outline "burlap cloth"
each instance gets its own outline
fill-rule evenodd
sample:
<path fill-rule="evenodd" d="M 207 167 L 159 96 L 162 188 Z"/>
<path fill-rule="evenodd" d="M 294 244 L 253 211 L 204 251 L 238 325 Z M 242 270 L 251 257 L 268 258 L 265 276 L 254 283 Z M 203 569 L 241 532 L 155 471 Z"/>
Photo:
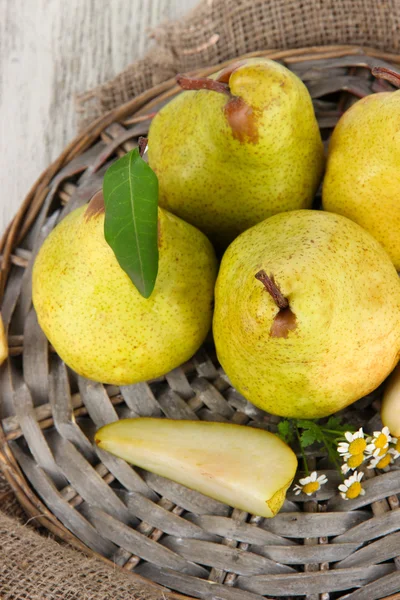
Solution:
<path fill-rule="evenodd" d="M 90 121 L 116 106 L 127 101 L 144 90 L 180 72 L 219 62 L 245 53 L 262 49 L 280 49 L 319 45 L 342 44 L 357 44 L 371 46 L 395 53 L 400 51 L 400 0 L 204 0 L 181 22 L 167 23 L 153 32 L 154 45 L 145 58 L 130 66 L 113 80 L 85 94 L 77 100 L 82 124 Z M 17 504 L 10 489 L 0 476 L 0 600 L 154 600 L 170 598 L 170 594 L 151 590 L 144 584 L 133 581 L 129 574 L 110 567 L 95 559 L 89 559 L 34 529 L 34 521 L 29 521 Z"/>

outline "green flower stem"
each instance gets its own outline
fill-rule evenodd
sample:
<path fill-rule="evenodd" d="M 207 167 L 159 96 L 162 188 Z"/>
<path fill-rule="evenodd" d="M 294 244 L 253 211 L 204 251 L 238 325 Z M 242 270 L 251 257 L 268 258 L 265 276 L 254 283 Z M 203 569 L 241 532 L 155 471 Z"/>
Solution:
<path fill-rule="evenodd" d="M 320 426 L 320 430 L 326 433 L 337 434 L 342 438 L 345 439 L 344 434 L 344 432 L 342 431 L 328 429 L 321 427 Z"/>
<path fill-rule="evenodd" d="M 342 478 L 343 479 L 344 479 L 343 472 L 342 474 L 340 462 L 337 457 L 337 453 L 335 448 L 332 445 L 327 439 L 323 432 L 324 431 L 321 427 L 321 435 L 323 443 L 327 450 L 328 454 L 328 456 L 335 466 L 339 473 Z"/>
<path fill-rule="evenodd" d="M 299 430 L 296 424 L 294 424 L 294 425 L 299 443 L 305 470 L 307 476 L 309 476 L 310 472 L 309 471 L 307 460 L 302 444 L 300 435 Z"/>

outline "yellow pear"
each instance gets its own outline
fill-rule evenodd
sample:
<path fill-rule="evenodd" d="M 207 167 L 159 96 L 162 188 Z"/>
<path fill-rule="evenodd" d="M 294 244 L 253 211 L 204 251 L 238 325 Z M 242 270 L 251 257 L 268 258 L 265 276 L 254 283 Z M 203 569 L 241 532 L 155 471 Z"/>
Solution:
<path fill-rule="evenodd" d="M 381 418 L 384 425 L 388 427 L 392 435 L 400 439 L 400 365 L 398 365 L 389 378 L 384 391 L 381 409 Z"/>
<path fill-rule="evenodd" d="M 355 223 L 341 216 L 319 211 L 293 211 L 272 217 L 241 234 L 228 248 L 223 258 L 217 280 L 213 329 L 218 357 L 232 383 L 248 400 L 266 411 L 282 416 L 301 418 L 319 418 L 336 412 L 375 389 L 395 367 L 400 354 L 400 280 L 386 252 L 374 238 Z"/>
<path fill-rule="evenodd" d="M 104 207 L 101 192 L 92 199 L 89 206 L 76 209 L 57 226 L 45 241 L 36 259 L 33 272 L 33 301 L 40 325 L 51 343 L 64 361 L 79 374 L 93 380 L 119 385 L 131 384 L 159 376 L 178 366 L 190 358 L 202 343 L 210 328 L 212 313 L 213 291 L 217 268 L 215 254 L 209 241 L 200 231 L 164 210 L 159 209 L 159 270 L 154 290 L 149 299 L 143 298 L 118 263 L 113 251 L 104 239 Z"/>
<path fill-rule="evenodd" d="M 274 214 L 285 211 L 310 207 L 322 176 L 324 161 L 323 147 L 310 96 L 303 82 L 293 73 L 279 63 L 263 58 L 238 60 L 211 78 L 192 79 L 185 76 L 178 77 L 179 84 L 186 90 L 167 104 L 154 118 L 149 131 L 149 164 L 158 176 L 161 205 L 202 230 L 219 246 L 225 246 L 244 230 Z"/>
<path fill-rule="evenodd" d="M 325 210 L 343 215 L 355 221 L 374 236 L 385 248 L 396 268 L 400 270 L 400 140 L 400 90 L 373 94 L 358 101 L 341 117 L 330 140 L 326 173 L 323 185 L 323 206 Z M 400 85 L 400 75 L 398 79 Z"/>
<path fill-rule="evenodd" d="M 95 441 L 103 449 L 133 464 L 165 477 L 227 504 L 260 516 L 271 517 L 277 513 L 283 504 L 286 492 L 296 474 L 297 462 L 295 454 L 278 436 L 264 430 L 232 424 L 215 422 L 141 418 L 121 420 L 104 426 L 96 433 Z"/>

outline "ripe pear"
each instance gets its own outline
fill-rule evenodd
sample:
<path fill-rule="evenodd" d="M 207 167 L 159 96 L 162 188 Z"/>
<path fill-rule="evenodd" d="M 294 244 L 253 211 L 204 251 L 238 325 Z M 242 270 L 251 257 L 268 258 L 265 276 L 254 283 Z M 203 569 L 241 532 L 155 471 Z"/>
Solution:
<path fill-rule="evenodd" d="M 104 204 L 100 191 L 89 205 L 76 209 L 57 226 L 45 241 L 36 259 L 33 271 L 33 301 L 41 327 L 61 358 L 76 372 L 90 379 L 117 385 L 125 385 L 157 377 L 178 366 L 190 358 L 202 343 L 210 328 L 212 313 L 213 291 L 217 268 L 215 255 L 210 242 L 200 231 L 160 208 L 158 215 L 159 239 L 159 270 L 154 290 L 149 299 L 143 298 L 118 263 L 114 253 L 104 238 Z"/>
<path fill-rule="evenodd" d="M 103 449 L 133 464 L 182 484 L 220 501 L 248 512 L 265 517 L 272 517 L 278 512 L 284 501 L 286 491 L 291 484 L 296 472 L 297 460 L 292 450 L 277 436 L 264 430 L 227 423 L 147 418 L 121 420 L 104 426 L 96 433 L 95 441 Z"/>
<path fill-rule="evenodd" d="M 382 423 L 389 428 L 392 435 L 400 439 L 400 365 L 398 365 L 389 378 L 384 391 L 381 409 L 381 415 Z"/>
<path fill-rule="evenodd" d="M 324 164 L 323 146 L 309 93 L 300 79 L 285 67 L 273 61 L 262 58 L 253 58 L 234 63 L 211 78 L 193 79 L 178 75 L 178 82 L 186 91 L 177 96 L 158 113 L 151 124 L 149 135 L 149 164 L 158 176 L 161 205 L 202 230 L 218 245 L 225 246 L 244 230 L 274 214 L 285 211 L 310 207 L 321 178 Z"/>
<path fill-rule="evenodd" d="M 355 223 L 341 216 L 319 211 L 293 211 L 272 217 L 241 234 L 228 248 L 223 258 L 216 285 L 213 329 L 218 357 L 232 383 L 250 402 L 273 414 L 296 418 L 320 418 L 336 412 L 375 389 L 395 367 L 400 353 L 400 282 L 395 269 L 383 248 L 374 238 Z"/>
<path fill-rule="evenodd" d="M 356 102 L 340 119 L 333 133 L 329 147 L 327 166 L 323 187 L 323 206 L 325 210 L 343 215 L 351 219 L 368 231 L 381 243 L 388 253 L 397 270 L 400 270 L 400 206 L 399 202 L 400 190 L 400 90 L 395 92 L 386 92 L 370 95 Z"/>

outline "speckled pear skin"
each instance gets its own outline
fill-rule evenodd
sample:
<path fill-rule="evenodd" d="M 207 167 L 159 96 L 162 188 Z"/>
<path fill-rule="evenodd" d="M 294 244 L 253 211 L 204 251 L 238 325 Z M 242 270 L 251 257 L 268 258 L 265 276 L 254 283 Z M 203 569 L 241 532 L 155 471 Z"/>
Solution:
<path fill-rule="evenodd" d="M 231 244 L 223 257 L 216 285 L 213 329 L 218 357 L 234 387 L 256 406 L 279 416 L 298 418 L 320 418 L 336 412 L 375 389 L 395 367 L 400 353 L 400 280 L 386 252 L 374 238 L 355 223 L 341 216 L 321 211 L 295 211 L 274 216 L 246 231 Z M 296 328 L 283 337 L 271 337 L 271 327 L 279 310 L 261 282 L 254 277 L 261 268 L 273 276 L 296 318 Z"/>
<path fill-rule="evenodd" d="M 211 243 L 201 232 L 166 211 L 159 209 L 159 270 L 154 291 L 148 300 L 143 298 L 118 263 L 113 252 L 104 239 L 104 213 L 97 214 L 88 219 L 85 206 L 72 212 L 51 233 L 40 250 L 33 269 L 33 301 L 40 325 L 51 343 L 64 361 L 79 374 L 93 380 L 118 385 L 132 384 L 159 376 L 180 365 L 191 357 L 202 343 L 211 326 L 213 294 L 217 268 L 216 258 Z"/>
<path fill-rule="evenodd" d="M 149 134 L 149 163 L 158 176 L 161 205 L 202 230 L 216 245 L 225 246 L 244 230 L 276 213 L 302 208 L 309 208 L 322 176 L 324 164 L 323 146 L 309 93 L 300 79 L 287 69 L 274 61 L 259 58 L 241 61 L 229 77 L 230 92 L 247 103 L 248 128 L 234 130 L 227 119 L 226 109 L 230 99 L 227 95 L 207 90 L 183 92 L 164 107 L 152 121 Z M 243 113 L 237 118 L 243 127 Z"/>
<path fill-rule="evenodd" d="M 356 222 L 369 232 L 384 246 L 397 270 L 400 270 L 400 91 L 385 93 L 379 93 L 368 96 L 357 102 L 342 116 L 333 133 L 329 147 L 327 167 L 323 188 L 323 205 L 325 210 L 343 215 Z"/>

